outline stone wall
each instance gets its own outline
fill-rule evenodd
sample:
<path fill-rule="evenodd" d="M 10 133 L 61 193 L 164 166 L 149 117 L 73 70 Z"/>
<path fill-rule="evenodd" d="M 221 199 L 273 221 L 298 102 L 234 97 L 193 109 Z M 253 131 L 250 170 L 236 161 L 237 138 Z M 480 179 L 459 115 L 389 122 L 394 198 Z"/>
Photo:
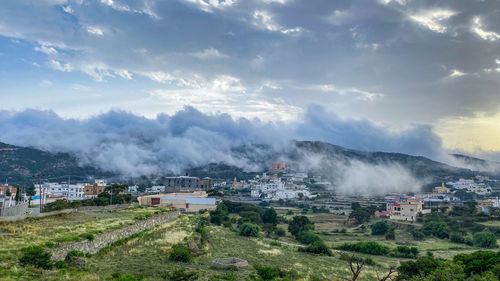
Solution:
<path fill-rule="evenodd" d="M 23 203 L 18 205 L 7 207 L 1 209 L 1 216 L 3 217 L 20 216 L 27 215 L 29 212 L 27 203 Z"/>
<path fill-rule="evenodd" d="M 171 212 L 158 214 L 125 227 L 101 234 L 95 235 L 94 240 L 91 241 L 87 240 L 63 244 L 56 248 L 48 250 L 52 255 L 52 260 L 64 260 L 69 252 L 74 251 L 95 254 L 101 249 L 121 239 L 127 238 L 134 234 L 150 229 L 162 224 L 173 221 L 180 215 L 180 211 L 173 211 Z"/>

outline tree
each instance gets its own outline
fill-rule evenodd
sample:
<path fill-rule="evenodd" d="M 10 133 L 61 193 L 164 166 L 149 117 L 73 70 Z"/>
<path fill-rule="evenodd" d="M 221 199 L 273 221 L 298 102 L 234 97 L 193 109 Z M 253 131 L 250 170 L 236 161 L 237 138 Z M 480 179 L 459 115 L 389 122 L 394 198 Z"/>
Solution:
<path fill-rule="evenodd" d="M 228 219 L 228 210 L 227 206 L 223 203 L 222 203 L 217 206 L 215 211 L 211 211 L 210 214 L 210 222 L 216 225 L 220 225 L 225 221 Z"/>
<path fill-rule="evenodd" d="M 16 205 L 21 199 L 21 191 L 19 186 L 18 186 L 15 197 Z"/>
<path fill-rule="evenodd" d="M 262 221 L 265 223 L 269 223 L 275 226 L 278 222 L 278 217 L 276 212 L 274 208 L 268 208 L 264 213 L 262 217 Z"/>
<path fill-rule="evenodd" d="M 383 221 L 381 221 L 376 223 L 371 226 L 371 234 L 374 235 L 382 235 L 386 234 L 389 229 L 389 225 L 385 222 Z"/>
<path fill-rule="evenodd" d="M 314 226 L 312 222 L 305 216 L 295 216 L 289 224 L 288 229 L 291 234 L 295 236 L 299 233 L 303 231 L 310 230 L 314 230 Z"/>
<path fill-rule="evenodd" d="M 347 262 L 349 266 L 352 275 L 351 279 L 346 279 L 344 280 L 356 281 L 358 278 L 365 264 L 365 260 L 357 258 L 353 255 L 348 255 L 344 253 L 341 253 L 341 254 Z"/>
<path fill-rule="evenodd" d="M 240 230 L 239 234 L 242 236 L 253 237 L 257 237 L 259 233 L 260 229 L 261 228 L 257 225 L 252 223 L 250 223 L 246 222 L 248 223 L 244 223 L 240 226 Z"/>
<path fill-rule="evenodd" d="M 349 216 L 350 219 L 354 219 L 354 220 L 357 224 L 361 224 L 365 222 L 368 222 L 373 215 L 375 211 L 375 209 L 374 208 L 370 206 L 371 207 L 366 207 L 358 208 L 352 211 Z"/>
<path fill-rule="evenodd" d="M 462 264 L 464 267 L 464 271 L 467 276 L 478 275 L 490 270 L 494 270 L 500 263 L 500 252 L 486 251 L 478 251 L 468 254 L 461 254 L 457 255 L 453 258 L 453 262 Z M 500 277 L 500 272 L 496 272 Z"/>
<path fill-rule="evenodd" d="M 26 192 L 27 195 L 30 196 L 34 196 L 36 194 L 36 190 L 34 184 L 31 184 Z"/>
<path fill-rule="evenodd" d="M 356 210 L 360 208 L 361 208 L 361 207 L 360 203 L 356 202 L 352 202 L 351 204 L 351 208 L 352 210 Z"/>
<path fill-rule="evenodd" d="M 495 248 L 497 247 L 496 238 L 494 234 L 490 232 L 477 232 L 479 233 L 475 233 L 473 237 L 473 241 L 474 245 L 479 247 L 486 248 Z"/>
<path fill-rule="evenodd" d="M 396 280 L 412 280 L 412 278 L 417 277 L 421 280 L 427 277 L 433 271 L 440 266 L 440 261 L 432 257 L 424 256 L 426 257 L 419 257 L 416 261 L 412 261 L 402 262 L 398 268 L 398 275 Z"/>
<path fill-rule="evenodd" d="M 10 197 L 12 195 L 9 187 L 6 187 L 5 194 L 6 197 Z"/>

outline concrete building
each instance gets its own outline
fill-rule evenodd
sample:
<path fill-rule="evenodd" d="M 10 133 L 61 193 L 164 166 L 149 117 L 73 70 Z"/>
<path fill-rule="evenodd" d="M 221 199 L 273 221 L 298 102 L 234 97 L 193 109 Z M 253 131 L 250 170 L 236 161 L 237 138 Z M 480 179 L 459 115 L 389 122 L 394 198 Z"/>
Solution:
<path fill-rule="evenodd" d="M 408 221 L 415 221 L 419 213 L 428 213 L 431 211 L 423 209 L 424 202 L 421 200 L 402 200 L 394 204 L 390 213 L 390 218 L 395 220 Z"/>
<path fill-rule="evenodd" d="M 212 179 L 207 177 L 202 179 L 197 177 L 185 176 L 181 176 L 177 177 L 166 177 L 165 182 L 166 191 L 175 192 L 190 191 L 203 190 L 207 190 L 212 189 L 213 185 Z"/>
<path fill-rule="evenodd" d="M 85 196 L 90 197 L 94 197 L 105 191 L 105 190 L 107 186 L 104 180 L 95 180 L 94 184 L 92 185 L 85 185 L 84 190 L 84 192 Z"/>
<path fill-rule="evenodd" d="M 194 192 L 192 193 L 171 193 L 154 195 L 144 196 L 138 197 L 138 201 L 140 205 L 145 206 L 155 206 L 174 207 L 178 209 L 183 212 L 191 213 L 195 213 L 201 210 L 216 210 L 216 198 L 209 198 L 205 192 Z"/>

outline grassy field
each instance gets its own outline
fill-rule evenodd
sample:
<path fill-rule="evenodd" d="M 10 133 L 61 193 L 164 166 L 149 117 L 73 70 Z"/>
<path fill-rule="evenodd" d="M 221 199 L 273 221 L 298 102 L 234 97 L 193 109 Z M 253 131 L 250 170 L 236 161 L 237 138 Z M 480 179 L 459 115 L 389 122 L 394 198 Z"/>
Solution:
<path fill-rule="evenodd" d="M 114 273 L 131 274 L 142 277 L 146 280 L 166 280 L 167 275 L 175 269 L 183 268 L 198 274 L 198 280 L 245 280 L 257 273 L 251 265 L 261 265 L 274 266 L 286 270 L 293 270 L 302 280 L 310 280 L 316 276 L 321 280 L 338 280 L 349 277 L 350 273 L 346 262 L 341 259 L 339 253 L 335 251 L 332 257 L 314 255 L 297 251 L 300 244 L 288 235 L 277 240 L 268 238 L 263 234 L 258 238 L 243 237 L 230 229 L 217 226 L 207 226 L 208 242 L 202 250 L 197 253 L 192 264 L 179 264 L 168 260 L 168 251 L 173 244 L 191 239 L 195 235 L 195 228 L 202 215 L 183 215 L 175 221 L 145 232 L 141 237 L 132 239 L 123 244 L 112 247 L 88 258 L 85 267 L 56 270 L 41 270 L 30 267 L 20 267 L 17 263 L 20 248 L 30 245 L 41 245 L 47 242 L 61 241 L 87 233 L 97 233 L 126 225 L 153 213 L 156 209 L 144 208 L 134 208 L 112 212 L 75 213 L 0 225 L 0 280 L 105 280 Z M 459 253 L 467 253 L 479 249 L 461 244 L 454 244 L 444 240 L 432 238 L 417 242 L 406 232 L 396 230 L 396 240 L 388 241 L 382 236 L 371 236 L 368 231 L 355 231 L 344 223 L 341 216 L 324 214 L 308 214 L 315 221 L 323 239 L 332 248 L 346 242 L 367 241 L 376 241 L 392 248 L 403 242 L 415 243 L 423 256 L 428 250 L 438 257 L 449 258 Z M 396 266 L 405 259 L 357 254 L 361 257 L 369 257 L 375 261 L 375 265 L 367 266 L 358 280 L 374 280 L 378 273 L 383 274 L 392 266 Z M 247 260 L 251 266 L 234 272 L 211 268 L 211 263 L 215 258 L 236 257 Z M 333 233 L 341 228 L 347 228 L 347 233 Z M 279 225 L 286 229 L 287 224 Z M 282 213 L 288 210 L 278 210 Z"/>
<path fill-rule="evenodd" d="M 0 261 L 7 262 L 17 260 L 20 249 L 30 245 L 43 245 L 48 242 L 57 244 L 58 243 L 81 239 L 81 236 L 88 233 L 96 234 L 118 228 L 144 218 L 147 215 L 153 214 L 157 210 L 152 208 L 142 208 L 140 207 L 108 212 L 78 212 L 58 215 L 35 219 L 28 219 L 16 222 L 4 222 L 0 223 Z"/>

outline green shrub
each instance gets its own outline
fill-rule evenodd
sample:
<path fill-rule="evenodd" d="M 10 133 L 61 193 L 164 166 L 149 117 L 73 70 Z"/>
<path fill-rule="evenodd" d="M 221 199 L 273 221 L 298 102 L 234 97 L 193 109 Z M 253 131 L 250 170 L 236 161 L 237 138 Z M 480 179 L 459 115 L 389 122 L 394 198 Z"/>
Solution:
<path fill-rule="evenodd" d="M 67 268 L 67 263 L 64 261 L 58 261 L 54 263 L 55 268 L 60 269 L 61 269 Z"/>
<path fill-rule="evenodd" d="M 370 241 L 362 241 L 364 242 L 352 243 L 346 243 L 337 248 L 337 249 L 348 251 L 358 252 L 367 254 L 376 255 L 386 255 L 390 252 L 389 248 L 380 244 L 376 242 Z"/>
<path fill-rule="evenodd" d="M 331 252 L 324 242 L 320 239 L 318 240 L 317 240 L 307 247 L 306 246 L 305 251 L 311 253 L 315 254 L 331 256 L 332 254 Z"/>
<path fill-rule="evenodd" d="M 462 254 L 456 255 L 452 260 L 457 263 L 461 263 L 464 267 L 464 271 L 467 276 L 479 275 L 488 270 L 492 270 L 500 264 L 500 252 L 486 251 L 478 251 L 468 254 Z M 496 276 L 500 277 L 500 275 Z"/>
<path fill-rule="evenodd" d="M 411 230 L 412 237 L 413 235 L 414 240 L 419 241 L 423 240 L 425 237 L 425 235 L 423 231 L 421 230 L 413 230 L 412 232 Z"/>
<path fill-rule="evenodd" d="M 266 266 L 254 265 L 254 267 L 257 272 L 257 273 L 262 280 L 274 280 L 274 279 L 279 277 L 280 273 L 279 269 L 278 268 Z"/>
<path fill-rule="evenodd" d="M 29 246 L 29 247 L 21 249 L 22 254 L 19 261 L 22 266 L 31 265 L 38 268 L 48 269 L 52 268 L 51 254 L 47 252 L 40 246 Z"/>
<path fill-rule="evenodd" d="M 192 261 L 193 259 L 192 254 L 190 248 L 183 244 L 179 243 L 172 245 L 172 248 L 169 253 L 169 258 L 171 261 L 188 263 Z"/>
<path fill-rule="evenodd" d="M 478 232 L 474 234 L 473 238 L 473 242 L 475 246 L 485 248 L 495 248 L 498 246 L 496 242 L 496 238 L 494 234 L 490 232 Z"/>
<path fill-rule="evenodd" d="M 389 226 L 386 222 L 382 221 L 381 221 L 376 223 L 371 226 L 371 234 L 374 235 L 385 235 L 389 229 Z"/>
<path fill-rule="evenodd" d="M 275 234 L 280 237 L 282 237 L 286 235 L 286 233 L 285 229 L 278 227 L 275 230 Z"/>
<path fill-rule="evenodd" d="M 114 273 L 112 276 L 112 280 L 115 281 L 138 281 L 141 280 L 137 277 L 131 274 L 126 274 Z"/>
<path fill-rule="evenodd" d="M 90 241 L 93 241 L 95 238 L 93 234 L 89 233 L 85 235 L 85 238 Z"/>
<path fill-rule="evenodd" d="M 49 248 L 53 248 L 57 246 L 56 243 L 52 242 L 48 241 L 50 242 L 46 242 L 45 245 L 44 243 L 45 247 Z"/>
<path fill-rule="evenodd" d="M 397 246 L 397 247 L 393 249 L 392 256 L 404 258 L 415 258 L 417 257 L 419 252 L 418 248 L 414 247 L 402 246 Z"/>
<path fill-rule="evenodd" d="M 303 231 L 297 234 L 297 240 L 303 244 L 307 244 L 305 245 L 311 244 L 320 239 L 319 235 L 314 232 L 314 231 L 309 230 L 307 231 Z"/>
<path fill-rule="evenodd" d="M 465 238 L 462 234 L 457 232 L 454 232 L 450 234 L 450 241 L 454 243 L 463 243 L 465 242 Z"/>
<path fill-rule="evenodd" d="M 253 237 L 257 237 L 259 233 L 260 229 L 261 228 L 257 225 L 252 223 L 250 223 L 246 222 L 248 223 L 243 223 L 240 227 L 240 229 L 239 234 L 242 236 Z"/>

